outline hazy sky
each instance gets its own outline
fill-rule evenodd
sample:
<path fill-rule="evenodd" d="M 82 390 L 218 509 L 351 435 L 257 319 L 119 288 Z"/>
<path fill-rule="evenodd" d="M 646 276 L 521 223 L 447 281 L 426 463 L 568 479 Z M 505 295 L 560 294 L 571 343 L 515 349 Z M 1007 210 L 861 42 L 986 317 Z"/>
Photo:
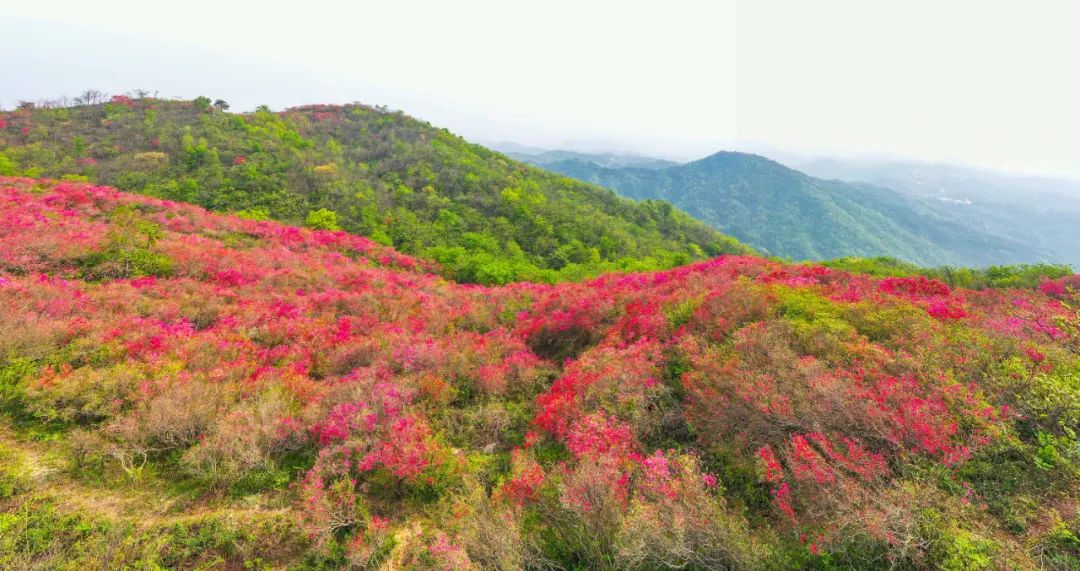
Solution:
<path fill-rule="evenodd" d="M 475 140 L 509 140 L 531 145 L 630 150 L 677 158 L 695 158 L 723 148 L 765 146 L 807 152 L 878 153 L 976 164 L 1010 170 L 1080 176 L 1080 33 L 1080 1 L 911 0 L 769 0 L 680 2 L 467 0 L 299 2 L 192 0 L 164 5 L 137 1 L 0 0 L 0 105 L 79 92 L 89 86 L 113 93 L 142 87 L 169 96 L 224 98 L 241 110 L 264 104 L 277 108 L 305 103 L 358 101 L 395 107 Z"/>

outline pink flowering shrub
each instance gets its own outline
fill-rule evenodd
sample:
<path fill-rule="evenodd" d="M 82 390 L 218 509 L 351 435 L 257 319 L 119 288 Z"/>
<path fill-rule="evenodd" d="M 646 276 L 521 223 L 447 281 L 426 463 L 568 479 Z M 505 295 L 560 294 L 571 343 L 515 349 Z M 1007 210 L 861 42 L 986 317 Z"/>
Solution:
<path fill-rule="evenodd" d="M 196 207 L 84 184 L 4 178 L 0 191 L 0 400 L 27 417 L 78 434 L 74 463 L 104 479 L 166 472 L 198 483 L 210 494 L 251 489 L 293 502 L 289 515 L 303 524 L 313 543 L 359 566 L 391 560 L 429 568 L 558 564 L 614 568 L 763 566 L 768 544 L 779 542 L 809 559 L 777 563 L 796 567 L 858 536 L 905 561 L 929 561 L 931 540 L 911 536 L 929 509 L 1003 533 L 1009 497 L 987 457 L 1026 483 L 1023 497 L 1063 507 L 1076 499 L 1067 486 L 1033 485 L 1066 477 L 1077 429 L 1075 277 L 1058 278 L 1032 290 L 955 290 L 929 278 L 873 278 L 811 265 L 790 265 L 751 256 L 727 256 L 662 272 L 613 274 L 578 284 L 458 285 L 430 273 L 434 266 L 358 236 L 213 214 Z M 979 513 L 980 495 L 996 494 L 997 503 Z M 928 499 L 920 506 L 905 500 L 915 488 Z M 147 256 L 168 266 L 145 272 Z"/>
<path fill-rule="evenodd" d="M 541 488 L 545 481 L 546 474 L 542 466 L 533 458 L 521 450 L 514 450 L 512 456 L 513 467 L 510 478 L 502 484 L 496 495 L 518 505 L 522 505 L 539 500 Z"/>

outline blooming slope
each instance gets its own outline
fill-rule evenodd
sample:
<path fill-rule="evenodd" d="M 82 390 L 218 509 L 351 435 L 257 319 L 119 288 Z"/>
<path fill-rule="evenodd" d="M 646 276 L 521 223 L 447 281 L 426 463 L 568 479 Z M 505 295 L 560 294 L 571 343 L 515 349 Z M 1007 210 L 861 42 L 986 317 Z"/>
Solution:
<path fill-rule="evenodd" d="M 284 528 L 232 521 L 240 530 L 192 551 L 173 528 L 130 533 L 119 553 L 97 538 L 130 532 L 99 522 L 113 515 L 64 505 L 56 491 L 57 511 L 76 511 L 46 525 L 38 514 L 51 484 L 12 468 L 0 473 L 0 567 L 44 566 L 79 559 L 108 566 L 147 564 L 187 567 L 223 560 L 230 566 L 271 565 L 433 568 L 721 568 L 858 566 L 973 568 L 1002 562 L 1015 567 L 1068 568 L 1080 561 L 1077 510 L 1080 463 L 1080 364 L 1073 276 L 1046 282 L 1038 290 L 956 290 L 924 277 L 878 279 L 822 268 L 733 255 L 657 273 L 611 274 L 583 283 L 461 286 L 434 275 L 436 267 L 356 236 L 214 215 L 199 208 L 82 184 L 0 178 L 0 396 L 4 420 L 16 433 L 0 451 L 12 459 L 38 435 L 50 452 L 68 458 L 66 477 L 107 494 L 120 487 L 186 495 L 177 515 L 256 504 L 285 509 Z"/>

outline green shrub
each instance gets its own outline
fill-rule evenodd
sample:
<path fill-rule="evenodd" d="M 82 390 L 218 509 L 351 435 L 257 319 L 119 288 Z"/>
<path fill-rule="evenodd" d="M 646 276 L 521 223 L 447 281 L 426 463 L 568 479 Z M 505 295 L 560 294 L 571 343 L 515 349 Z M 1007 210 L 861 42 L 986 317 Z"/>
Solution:
<path fill-rule="evenodd" d="M 1035 552 L 1039 559 L 1047 568 L 1062 571 L 1080 569 L 1080 518 L 1074 518 L 1070 524 L 1060 520 L 1042 537 L 1035 548 Z"/>
<path fill-rule="evenodd" d="M 27 490 L 29 485 L 23 467 L 21 455 L 17 450 L 0 443 L 0 502 Z"/>
<path fill-rule="evenodd" d="M 102 250 L 85 256 L 79 261 L 84 279 L 93 280 L 103 280 L 147 276 L 169 276 L 173 270 L 173 261 L 166 255 L 157 251 L 155 247 L 162 234 L 160 226 L 145 219 L 141 213 L 128 206 L 122 206 L 115 209 L 110 215 L 111 228 L 108 234 L 108 242 Z"/>
<path fill-rule="evenodd" d="M 342 229 L 339 225 L 337 212 L 332 211 L 321 207 L 320 209 L 310 212 L 305 219 L 305 226 L 312 229 L 321 230 L 337 231 Z"/>
<path fill-rule="evenodd" d="M 245 219 L 260 221 L 270 220 L 271 218 L 269 210 L 265 208 L 250 208 L 236 211 L 234 214 L 238 217 Z"/>
<path fill-rule="evenodd" d="M 949 522 L 940 514 L 933 510 L 926 510 L 921 521 L 922 534 L 930 541 L 929 556 L 932 567 L 945 571 L 968 571 L 989 568 L 994 561 L 994 557 L 999 547 L 992 541 L 960 527 L 956 522 Z"/>

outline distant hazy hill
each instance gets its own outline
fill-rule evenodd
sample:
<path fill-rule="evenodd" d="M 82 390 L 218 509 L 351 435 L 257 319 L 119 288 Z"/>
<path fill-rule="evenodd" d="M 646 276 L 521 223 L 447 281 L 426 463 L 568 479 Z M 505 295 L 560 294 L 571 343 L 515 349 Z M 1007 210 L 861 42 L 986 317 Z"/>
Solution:
<path fill-rule="evenodd" d="M 563 150 L 547 150 L 510 143 L 495 143 L 490 146 L 516 160 L 540 166 L 544 166 L 561 161 L 577 160 L 602 166 L 616 168 L 631 167 L 651 169 L 661 169 L 679 165 L 680 163 L 654 157 L 632 154 L 610 152 L 598 153 L 591 153 Z"/>
<path fill-rule="evenodd" d="M 960 166 L 903 161 L 870 161 L 827 159 L 819 159 L 799 164 L 798 168 L 816 176 L 869 183 L 889 187 L 916 199 L 940 216 L 955 223 L 973 226 L 989 233 L 1008 236 L 1049 252 L 1057 260 L 1080 268 L 1080 181 L 1042 177 L 1014 176 L 988 170 Z"/>
<path fill-rule="evenodd" d="M 724 151 L 698 161 L 662 169 L 606 168 L 591 162 L 576 160 L 544 164 L 545 168 L 610 188 L 633 199 L 663 199 L 721 230 L 771 254 L 799 260 L 857 256 L 889 255 L 924 265 L 955 264 L 979 266 L 1006 263 L 1061 260 L 1045 248 L 981 229 L 970 222 L 948 217 L 938 207 L 887 188 L 814 178 L 757 155 Z"/>

